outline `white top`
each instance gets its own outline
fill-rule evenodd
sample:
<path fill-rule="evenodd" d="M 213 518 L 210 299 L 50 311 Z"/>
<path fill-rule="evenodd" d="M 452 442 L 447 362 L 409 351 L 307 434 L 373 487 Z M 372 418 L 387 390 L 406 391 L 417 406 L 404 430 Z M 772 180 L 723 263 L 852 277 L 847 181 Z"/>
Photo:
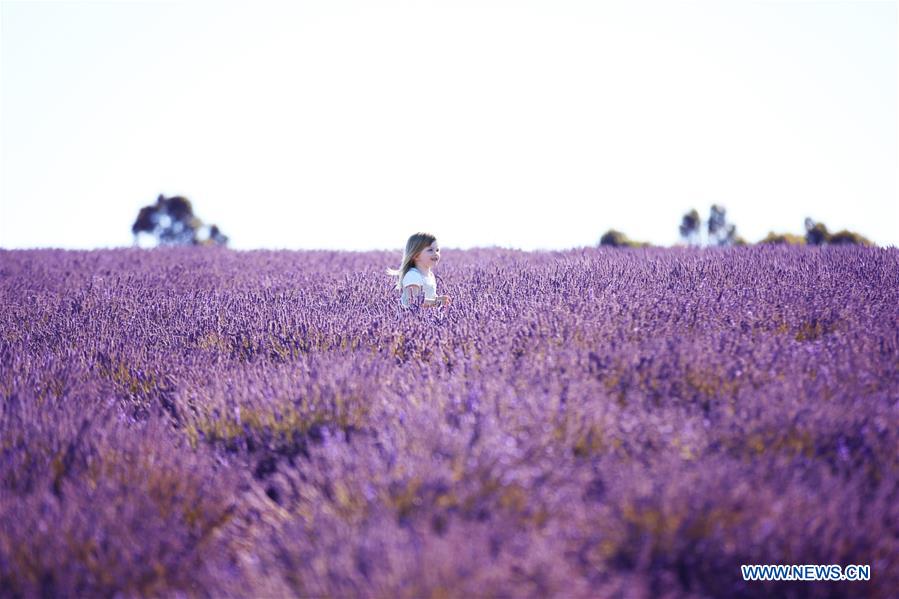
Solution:
<path fill-rule="evenodd" d="M 410 294 L 406 286 L 413 285 L 417 285 L 423 288 L 425 299 L 436 299 L 437 295 L 436 288 L 436 279 L 433 272 L 429 272 L 427 276 L 423 276 L 417 268 L 411 267 L 402 280 L 402 286 L 401 303 L 403 307 L 409 307 Z"/>

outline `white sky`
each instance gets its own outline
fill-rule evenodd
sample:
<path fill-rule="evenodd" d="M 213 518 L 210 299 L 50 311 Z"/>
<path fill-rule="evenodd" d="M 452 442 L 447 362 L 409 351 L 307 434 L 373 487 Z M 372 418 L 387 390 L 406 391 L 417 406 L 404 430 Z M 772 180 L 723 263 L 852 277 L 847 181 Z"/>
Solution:
<path fill-rule="evenodd" d="M 219 225 L 235 248 L 400 249 L 412 231 L 434 231 L 444 247 L 498 246 L 557 249 L 595 244 L 605 229 L 618 228 L 633 238 L 667 245 L 677 242 L 680 216 L 692 207 L 707 215 L 709 204 L 722 203 L 741 235 L 754 242 L 771 230 L 800 233 L 807 215 L 835 229 L 850 228 L 883 245 L 899 245 L 899 124 L 897 120 L 897 2 L 702 1 L 624 2 L 568 1 L 340 1 L 254 2 L 10 2 L 0 4 L 0 247 L 111 247 L 131 244 L 130 228 L 140 208 L 161 194 L 187 196 L 202 220 Z"/>

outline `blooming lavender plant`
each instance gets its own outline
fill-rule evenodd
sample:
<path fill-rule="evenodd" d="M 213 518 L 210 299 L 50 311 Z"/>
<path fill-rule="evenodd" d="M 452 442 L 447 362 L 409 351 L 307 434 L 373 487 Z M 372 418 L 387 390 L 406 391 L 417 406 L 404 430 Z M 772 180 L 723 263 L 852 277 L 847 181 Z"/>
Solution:
<path fill-rule="evenodd" d="M 498 249 L 447 251 L 439 282 L 455 299 L 449 308 L 403 310 L 383 267 L 398 261 L 392 252 L 235 252 L 220 248 L 82 251 L 0 250 L 0 592 L 13 596 L 268 596 L 515 597 L 890 596 L 899 586 L 899 253 L 895 248 L 758 246 L 721 249 L 593 249 L 529 253 Z M 743 582 L 740 564 L 871 564 L 869 582 Z"/>

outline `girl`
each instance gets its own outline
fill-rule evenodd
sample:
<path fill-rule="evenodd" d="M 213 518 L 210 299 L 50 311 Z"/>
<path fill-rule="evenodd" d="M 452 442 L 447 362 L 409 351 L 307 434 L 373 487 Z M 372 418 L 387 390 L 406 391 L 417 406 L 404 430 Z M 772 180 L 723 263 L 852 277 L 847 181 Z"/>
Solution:
<path fill-rule="evenodd" d="M 445 295 L 438 296 L 436 292 L 436 279 L 431 269 L 436 266 L 440 258 L 440 249 L 434 236 L 427 233 L 416 233 L 409 238 L 406 244 L 403 260 L 398 270 L 388 269 L 387 274 L 398 277 L 396 288 L 401 291 L 401 303 L 402 307 L 409 307 L 411 299 L 417 297 L 423 289 L 424 295 L 423 306 L 432 307 L 440 305 L 448 305 L 451 301 L 449 296 Z"/>

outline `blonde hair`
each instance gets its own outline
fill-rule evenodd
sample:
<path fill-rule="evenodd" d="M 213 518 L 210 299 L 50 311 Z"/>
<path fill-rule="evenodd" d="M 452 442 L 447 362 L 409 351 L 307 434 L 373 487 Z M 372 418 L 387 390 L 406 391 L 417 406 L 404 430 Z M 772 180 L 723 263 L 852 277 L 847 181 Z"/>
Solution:
<path fill-rule="evenodd" d="M 429 233 L 419 232 L 410 236 L 406 244 L 403 258 L 399 269 L 387 269 L 387 274 L 393 276 L 397 276 L 396 290 L 402 290 L 402 279 L 406 274 L 414 265 L 414 258 L 422 251 L 436 241 L 436 237 Z"/>

